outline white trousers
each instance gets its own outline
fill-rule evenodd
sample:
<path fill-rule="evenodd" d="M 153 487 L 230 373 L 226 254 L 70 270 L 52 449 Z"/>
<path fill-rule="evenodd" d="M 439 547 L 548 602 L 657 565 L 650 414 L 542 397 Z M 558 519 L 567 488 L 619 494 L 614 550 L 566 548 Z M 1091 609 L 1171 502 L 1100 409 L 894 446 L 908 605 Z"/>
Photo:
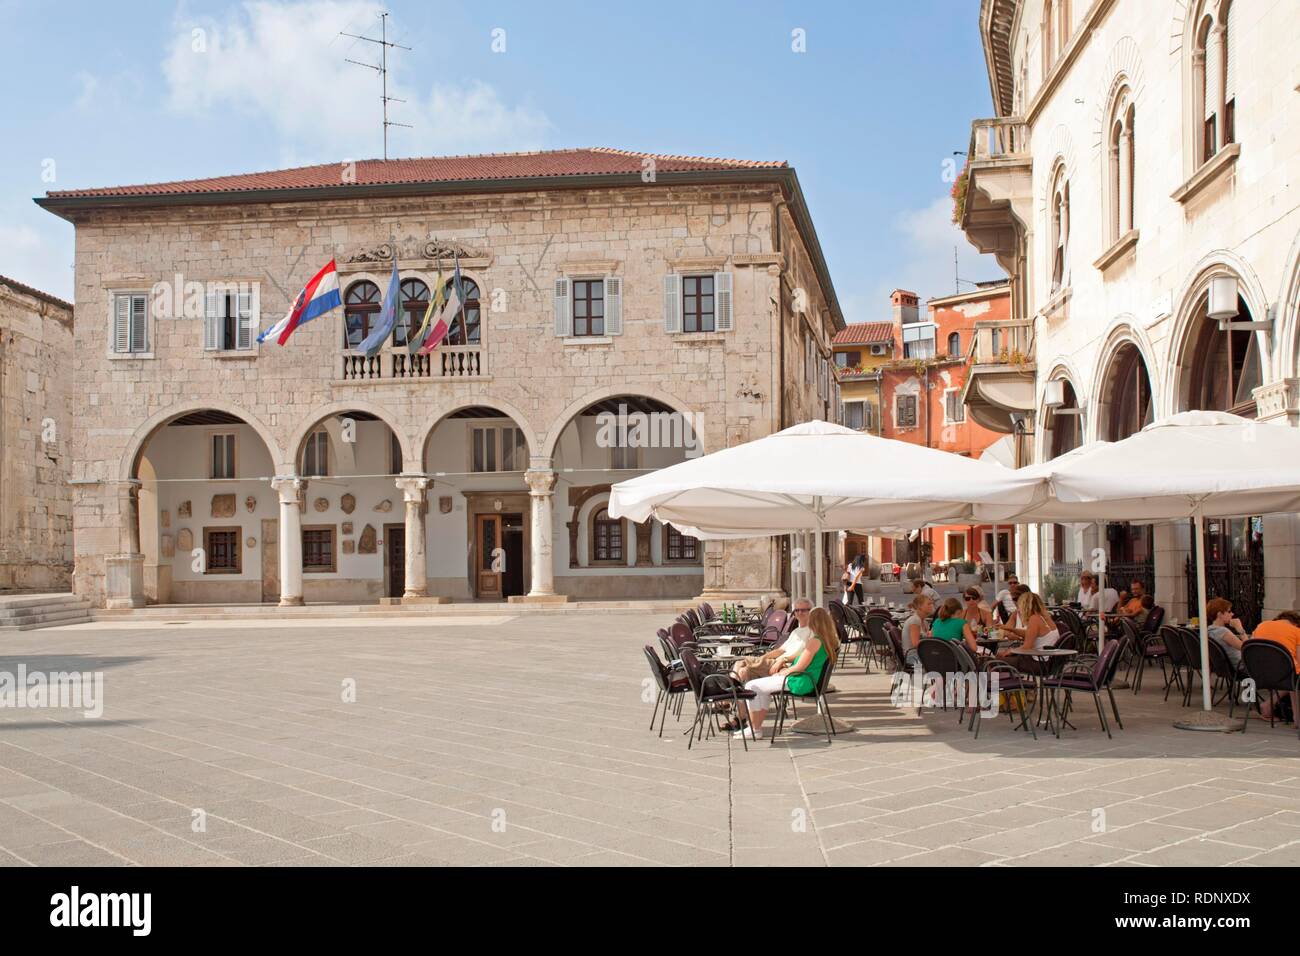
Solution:
<path fill-rule="evenodd" d="M 772 695 L 782 690 L 785 683 L 785 677 L 781 675 L 773 675 L 748 681 L 745 685 L 746 689 L 755 693 L 755 698 L 747 703 L 750 709 L 764 712 L 769 709 Z"/>

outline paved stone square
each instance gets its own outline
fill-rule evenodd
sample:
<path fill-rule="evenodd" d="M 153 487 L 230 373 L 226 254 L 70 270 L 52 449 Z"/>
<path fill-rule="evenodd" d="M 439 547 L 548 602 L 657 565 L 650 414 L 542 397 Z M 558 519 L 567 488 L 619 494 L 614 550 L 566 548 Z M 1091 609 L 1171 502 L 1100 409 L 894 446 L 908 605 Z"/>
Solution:
<path fill-rule="evenodd" d="M 1254 721 L 1245 736 L 1192 733 L 1172 729 L 1176 703 L 1162 704 L 1154 677 L 1140 695 L 1117 693 L 1126 728 L 1108 741 L 1086 700 L 1077 709 L 1077 731 L 1033 741 L 1000 719 L 987 722 L 978 742 L 948 713 L 913 714 L 890 706 L 888 678 L 853 663 L 836 674 L 832 711 L 855 728 L 832 743 L 799 733 L 743 751 L 739 740 L 711 738 L 691 749 L 670 716 L 663 740 L 647 730 L 651 704 L 641 698 L 648 672 L 641 650 L 665 615 L 642 612 L 575 612 L 429 619 L 80 625 L 4 636 L 0 670 L 103 671 L 104 717 L 86 720 L 77 710 L 0 709 L 0 863 L 8 865 L 666 864 L 863 865 L 960 864 L 1243 865 L 1300 863 L 1300 744 L 1294 730 Z M 342 699 L 354 681 L 356 702 Z"/>

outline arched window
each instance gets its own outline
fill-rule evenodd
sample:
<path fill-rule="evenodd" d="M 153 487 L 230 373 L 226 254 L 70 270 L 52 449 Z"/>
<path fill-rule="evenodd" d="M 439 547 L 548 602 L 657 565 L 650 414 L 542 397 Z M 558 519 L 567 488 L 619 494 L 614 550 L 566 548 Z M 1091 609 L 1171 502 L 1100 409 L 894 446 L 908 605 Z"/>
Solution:
<path fill-rule="evenodd" d="M 592 520 L 592 537 L 591 558 L 592 562 L 605 562 L 616 563 L 625 561 L 623 520 L 611 518 L 604 507 L 594 513 Z"/>
<path fill-rule="evenodd" d="M 1056 58 L 1056 27 L 1055 4 L 1054 0 L 1045 0 L 1043 8 L 1043 15 L 1041 31 L 1042 35 L 1042 51 L 1043 73 L 1044 80 L 1049 75 Z"/>
<path fill-rule="evenodd" d="M 1236 50 L 1237 19 L 1234 2 L 1209 0 L 1201 5 L 1195 24 L 1195 31 L 1192 44 L 1192 108 L 1195 121 L 1193 155 L 1198 166 L 1212 158 L 1219 150 L 1235 141 L 1235 120 L 1239 66 Z"/>
<path fill-rule="evenodd" d="M 1064 169 L 1058 169 L 1054 177 L 1050 201 L 1051 217 L 1050 253 L 1051 273 L 1050 288 L 1052 295 L 1068 284 L 1068 256 L 1070 229 L 1069 200 L 1069 185 Z"/>
<path fill-rule="evenodd" d="M 671 525 L 665 523 L 664 528 L 663 557 L 666 562 L 697 562 L 699 557 L 698 540 L 691 536 L 683 534 Z"/>
<path fill-rule="evenodd" d="M 1208 302 L 1204 301 L 1198 306 L 1199 331 L 1195 333 L 1191 356 L 1191 369 L 1187 399 L 1189 409 L 1229 411 L 1247 417 L 1254 417 L 1257 410 L 1252 391 L 1262 384 L 1261 358 L 1257 335 L 1253 331 L 1243 329 L 1223 330 L 1205 315 Z M 1245 301 L 1238 297 L 1238 313 L 1230 322 L 1249 322 L 1253 320 Z"/>
<path fill-rule="evenodd" d="M 1109 112 L 1106 191 L 1107 199 L 1108 242 L 1113 243 L 1134 228 L 1135 120 L 1135 110 L 1128 85 L 1122 85 L 1113 98 Z"/>
<path fill-rule="evenodd" d="M 449 319 L 449 329 L 446 341 L 446 345 L 472 345 L 481 343 L 481 323 L 480 290 L 474 281 L 463 278 L 461 283 L 464 299 L 463 309 L 458 310 L 457 314 Z M 453 280 L 448 280 L 445 295 L 450 295 Z"/>
<path fill-rule="evenodd" d="M 430 293 L 427 285 L 419 279 L 405 279 L 400 283 L 399 292 L 401 307 L 398 314 L 393 334 L 393 345 L 398 346 L 406 346 L 411 334 L 419 330 L 429 303 Z"/>
<path fill-rule="evenodd" d="M 365 279 L 354 283 L 348 288 L 344 298 L 345 306 L 345 348 L 356 349 L 369 334 L 374 321 L 381 308 L 380 293 L 376 284 Z"/>
<path fill-rule="evenodd" d="M 949 358 L 957 358 L 961 356 L 960 333 L 953 332 L 949 334 L 947 344 Z"/>
<path fill-rule="evenodd" d="M 318 429 L 310 434 L 307 438 L 304 446 L 301 467 L 301 474 L 305 477 L 321 477 L 329 475 L 328 464 L 329 441 L 328 432 L 324 429 Z"/>

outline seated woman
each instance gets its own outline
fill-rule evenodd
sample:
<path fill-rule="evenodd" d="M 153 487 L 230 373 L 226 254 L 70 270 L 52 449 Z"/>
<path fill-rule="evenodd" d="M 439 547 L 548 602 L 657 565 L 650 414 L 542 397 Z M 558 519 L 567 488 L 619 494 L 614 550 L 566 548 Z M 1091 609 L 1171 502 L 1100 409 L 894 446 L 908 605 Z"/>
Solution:
<path fill-rule="evenodd" d="M 904 666 L 910 669 L 920 665 L 917 650 L 918 641 L 932 636 L 927 622 L 934 609 L 933 602 L 929 596 L 921 593 L 914 597 L 909 606 L 912 612 L 904 622 L 901 629 L 901 642 L 905 657 Z"/>
<path fill-rule="evenodd" d="M 1055 646 L 1060 639 L 1059 631 L 1047 611 L 1040 597 L 1027 588 L 1017 599 L 1018 618 L 1023 623 L 1023 627 L 1004 627 L 1003 630 L 1023 639 L 1021 644 L 998 651 L 998 657 L 1010 657 L 1018 651 L 1028 651 Z M 1023 670 L 1032 670 L 1031 658 L 1022 658 L 1022 664 L 1018 665 Z"/>
<path fill-rule="evenodd" d="M 963 642 L 972 655 L 978 654 L 978 648 L 974 634 L 970 625 L 961 614 L 963 604 L 954 597 L 949 597 L 939 608 L 931 632 L 933 638 L 948 641 Z"/>
<path fill-rule="evenodd" d="M 732 670 L 732 676 L 741 684 L 777 673 L 797 660 L 813 633 L 808 623 L 812 610 L 812 602 L 805 597 L 795 601 L 792 612 L 799 623 L 783 643 L 774 647 L 762 655 L 746 657 L 737 662 Z M 733 731 L 740 729 L 741 724 L 734 716 L 722 729 Z M 730 704 L 720 706 L 723 711 L 729 710 Z"/>
<path fill-rule="evenodd" d="M 748 726 L 735 731 L 735 737 L 746 733 L 757 741 L 771 701 L 772 695 L 785 689 L 797 694 L 808 694 L 813 692 L 826 666 L 833 665 L 837 657 L 839 642 L 835 625 L 828 611 L 823 608 L 815 608 L 809 617 L 809 624 L 812 634 L 797 659 L 769 676 L 748 681 L 744 687 L 756 695 L 751 701 L 741 703 L 742 709 L 747 711 Z"/>
<path fill-rule="evenodd" d="M 1260 622 L 1250 638 L 1269 640 L 1282 645 L 1290 654 L 1295 663 L 1296 671 L 1300 674 L 1300 613 L 1288 610 L 1280 612 L 1273 620 Z M 1260 713 L 1263 719 L 1285 717 L 1279 692 L 1270 692 L 1267 697 L 1259 701 Z M 1300 713 L 1300 695 L 1290 694 L 1292 720 Z"/>
<path fill-rule="evenodd" d="M 1207 630 L 1209 639 L 1219 645 L 1234 668 L 1239 671 L 1243 669 L 1241 651 L 1242 644 L 1248 637 L 1240 620 L 1233 616 L 1231 602 L 1223 598 L 1214 598 L 1206 604 Z"/>
<path fill-rule="evenodd" d="M 971 586 L 964 591 L 963 596 L 965 603 L 963 614 L 964 620 L 973 628 L 987 628 L 993 626 L 993 615 L 991 609 L 983 600 L 982 590 L 975 586 Z"/>

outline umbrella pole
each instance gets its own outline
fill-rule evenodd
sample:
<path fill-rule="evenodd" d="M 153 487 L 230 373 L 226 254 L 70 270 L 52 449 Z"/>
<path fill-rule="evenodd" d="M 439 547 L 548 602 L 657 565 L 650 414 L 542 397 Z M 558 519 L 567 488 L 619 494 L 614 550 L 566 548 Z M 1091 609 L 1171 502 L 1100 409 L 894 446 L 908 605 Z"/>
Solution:
<path fill-rule="evenodd" d="M 820 607 L 824 598 L 824 566 L 823 554 L 824 544 L 821 519 L 819 514 L 817 522 L 816 538 L 814 544 L 814 551 L 816 562 L 814 579 L 815 583 L 815 591 L 813 602 L 814 607 Z M 820 512 L 820 499 L 817 499 L 817 507 Z"/>
<path fill-rule="evenodd" d="M 1098 623 L 1098 656 L 1104 652 L 1106 622 L 1104 609 L 1108 555 L 1104 553 L 1100 568 L 1097 595 Z M 1104 523 L 1098 522 L 1099 537 L 1104 541 Z"/>
<path fill-rule="evenodd" d="M 1202 693 L 1203 708 L 1184 719 L 1174 722 L 1176 729 L 1220 732 L 1244 731 L 1245 720 L 1232 719 L 1212 710 L 1211 678 L 1208 649 L 1208 622 L 1206 618 L 1206 585 L 1203 505 L 1198 504 L 1194 512 L 1194 527 L 1198 588 L 1198 612 L 1201 659 Z"/>

